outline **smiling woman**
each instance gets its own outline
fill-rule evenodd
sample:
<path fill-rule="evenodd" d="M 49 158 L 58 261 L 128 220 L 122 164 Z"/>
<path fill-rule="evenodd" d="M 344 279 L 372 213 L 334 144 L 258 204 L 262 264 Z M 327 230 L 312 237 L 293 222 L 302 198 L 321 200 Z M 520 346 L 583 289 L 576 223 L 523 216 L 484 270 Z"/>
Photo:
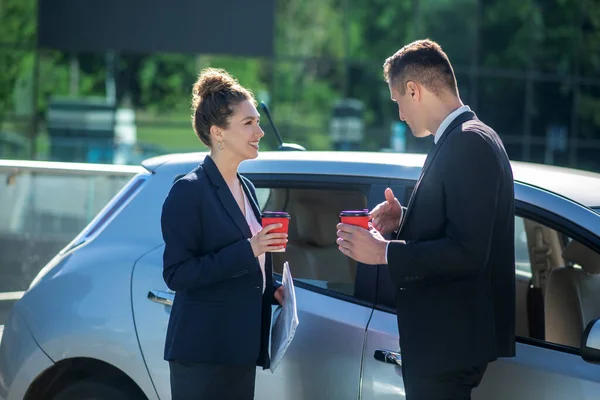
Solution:
<path fill-rule="evenodd" d="M 197 136 L 209 149 L 209 154 L 199 166 L 174 183 L 163 205 L 161 219 L 162 234 L 165 244 L 163 259 L 163 277 L 168 287 L 175 292 L 166 338 L 164 358 L 169 361 L 172 399 L 205 398 L 225 398 L 250 399 L 254 397 L 256 365 L 268 368 L 270 364 L 268 347 L 271 318 L 271 305 L 281 301 L 281 289 L 275 290 L 270 252 L 280 250 L 287 241 L 287 233 L 272 233 L 280 224 L 261 226 L 261 210 L 254 185 L 238 173 L 240 162 L 258 157 L 259 143 L 264 134 L 259 125 L 259 116 L 253 94 L 224 70 L 210 68 L 202 71 L 193 87 L 192 100 L 192 125 Z"/>

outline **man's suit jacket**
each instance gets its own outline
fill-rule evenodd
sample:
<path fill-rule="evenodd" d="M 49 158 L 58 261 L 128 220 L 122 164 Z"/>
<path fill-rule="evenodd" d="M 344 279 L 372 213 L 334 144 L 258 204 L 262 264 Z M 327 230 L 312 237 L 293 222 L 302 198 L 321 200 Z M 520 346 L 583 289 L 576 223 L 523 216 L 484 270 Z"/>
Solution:
<path fill-rule="evenodd" d="M 429 153 L 404 215 L 398 235 L 406 244 L 391 242 L 388 249 L 388 270 L 397 288 L 397 313 L 403 362 L 410 371 L 421 374 L 436 373 L 463 369 L 486 363 L 500 357 L 509 357 L 515 355 L 515 274 L 514 251 L 514 187 L 512 169 L 500 138 L 492 129 L 477 119 L 473 112 L 465 112 L 457 117 L 448 127 Z"/>
<path fill-rule="evenodd" d="M 268 349 L 274 288 L 270 253 L 266 257 L 266 287 L 263 295 L 262 290 L 263 281 L 258 259 L 254 256 L 249 240 L 252 236 L 246 220 L 213 160 L 208 155 L 197 168 L 174 183 L 163 205 L 161 224 L 165 245 L 163 257 L 163 277 L 168 287 L 176 292 L 171 312 L 167 331 L 164 355 L 166 360 L 224 364 L 256 364 L 267 368 L 270 364 Z M 238 175 L 246 195 L 259 222 L 261 216 L 254 187 L 248 179 Z"/>

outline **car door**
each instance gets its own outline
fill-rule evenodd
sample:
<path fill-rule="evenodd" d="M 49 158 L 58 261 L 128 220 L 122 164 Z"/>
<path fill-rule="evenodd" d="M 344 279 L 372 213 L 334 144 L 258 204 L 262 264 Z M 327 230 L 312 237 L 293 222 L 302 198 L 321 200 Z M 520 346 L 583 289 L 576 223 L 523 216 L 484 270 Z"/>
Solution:
<path fill-rule="evenodd" d="M 366 329 L 373 309 L 375 286 L 375 269 L 353 262 L 338 251 L 336 242 L 336 225 L 340 210 L 372 207 L 369 201 L 371 186 L 369 181 L 358 182 L 353 179 L 341 182 L 337 177 L 325 178 L 310 176 L 293 177 L 270 174 L 247 176 L 255 183 L 262 210 L 287 211 L 291 214 L 289 242 L 285 253 L 274 253 L 274 269 L 278 279 L 284 262 L 288 261 L 295 282 L 299 322 L 295 337 L 274 374 L 267 370 L 257 369 L 256 399 L 269 399 L 276 398 L 290 400 L 313 398 L 344 399 L 358 398 L 359 392 L 361 361 Z M 140 258 L 135 266 L 132 279 L 132 301 L 138 338 L 148 370 L 160 399 L 170 399 L 169 367 L 163 356 L 164 343 L 173 294 L 167 287 L 162 278 L 162 253 L 165 246 L 161 245 Z"/>
<path fill-rule="evenodd" d="M 159 398 L 163 399 L 170 399 L 170 374 L 168 362 L 163 358 L 167 327 L 174 293 L 167 287 L 162 277 L 162 258 L 164 245 L 160 245 L 140 258 L 136 263 L 133 270 L 131 287 L 132 295 L 133 316 L 139 343 L 145 363 Z"/>
<path fill-rule="evenodd" d="M 299 324 L 294 339 L 274 374 L 269 370 L 259 370 L 257 374 L 256 399 L 270 399 L 277 398 L 289 400 L 312 399 L 355 399 L 359 398 L 361 360 L 366 328 L 373 309 L 375 284 L 375 269 L 357 263 L 341 254 L 336 243 L 336 225 L 339 220 L 339 212 L 345 209 L 361 209 L 371 207 L 369 192 L 373 189 L 368 180 L 346 179 L 338 177 L 317 176 L 287 177 L 272 177 L 272 181 L 281 183 L 262 182 L 258 176 L 253 179 L 259 191 L 269 185 L 270 194 L 263 209 L 271 211 L 288 211 L 291 216 L 287 249 L 285 253 L 273 254 L 274 270 L 278 277 L 284 262 L 289 262 L 296 290 Z"/>
<path fill-rule="evenodd" d="M 395 292 L 387 271 L 387 266 L 378 266 L 376 306 L 369 324 L 364 347 L 361 399 L 399 399 L 405 396 L 402 374 L 398 332 L 395 310 Z M 389 184 L 395 195 L 403 205 L 407 205 L 415 182 L 407 180 L 394 180 Z M 386 239 L 395 239 L 390 236 Z"/>
<path fill-rule="evenodd" d="M 516 238 L 515 252 L 519 252 L 517 242 L 525 240 L 530 256 L 530 268 L 516 256 L 517 285 L 519 276 L 529 272 L 532 278 L 528 296 L 519 297 L 517 286 L 517 350 L 516 357 L 491 363 L 481 384 L 474 392 L 474 399 L 546 399 L 550 400 L 567 399 L 597 399 L 600 391 L 600 366 L 582 360 L 580 349 L 581 337 L 590 317 L 585 310 L 598 301 L 596 293 L 600 293 L 600 280 L 596 268 L 600 270 L 600 215 L 580 205 L 542 190 L 526 186 L 517 186 L 517 223 L 523 224 L 525 235 Z M 579 266 L 577 257 L 571 258 L 568 249 L 584 242 L 592 255 Z M 581 305 L 574 304 L 573 299 L 579 295 L 568 293 L 577 287 L 571 280 L 580 273 L 586 276 L 584 289 L 580 294 Z M 584 315 L 579 327 L 566 323 L 561 314 Z M 528 327 L 519 326 L 519 317 L 528 319 Z M 580 337 L 576 340 L 572 339 L 572 332 L 577 332 Z M 598 265 L 587 265 L 588 259 Z M 594 318 L 600 317 L 597 307 Z M 565 327 L 570 332 L 566 336 Z"/>
<path fill-rule="evenodd" d="M 537 314 L 552 312 L 544 307 L 544 298 L 540 309 L 523 302 L 527 301 L 526 282 L 530 281 L 532 271 L 523 255 L 523 240 L 530 239 L 531 235 L 523 235 L 520 226 L 544 226 L 570 240 L 582 240 L 595 249 L 600 249 L 600 241 L 598 237 L 600 226 L 600 216 L 577 204 L 542 190 L 522 185 L 516 185 L 517 210 L 515 239 L 517 291 L 517 357 L 498 360 L 490 364 L 481 385 L 473 393 L 473 399 L 498 400 L 502 399 L 555 400 L 568 398 L 579 399 L 596 399 L 600 390 L 600 366 L 583 361 L 577 348 L 531 336 L 534 331 L 544 331 L 544 317 Z M 382 267 L 378 290 L 378 304 L 368 327 L 365 349 L 362 383 L 362 400 L 395 399 L 404 397 L 404 386 L 401 367 L 401 350 L 398 343 L 398 331 L 393 299 L 393 289 L 386 272 Z M 543 326 L 531 330 L 540 320 Z M 527 243 L 526 248 L 532 249 L 532 243 Z M 443 326 L 438 334 L 443 335 Z M 541 242 L 547 243 L 546 237 Z"/>

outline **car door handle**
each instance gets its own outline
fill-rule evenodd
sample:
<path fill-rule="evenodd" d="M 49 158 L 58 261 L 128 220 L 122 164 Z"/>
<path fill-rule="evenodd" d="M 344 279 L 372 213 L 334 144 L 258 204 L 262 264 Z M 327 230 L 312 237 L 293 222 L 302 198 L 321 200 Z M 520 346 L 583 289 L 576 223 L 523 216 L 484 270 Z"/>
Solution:
<path fill-rule="evenodd" d="M 161 291 L 156 290 L 152 290 L 148 292 L 148 299 L 151 299 L 150 300 L 164 305 L 171 306 L 173 302 L 174 296 L 174 294 L 172 293 Z"/>
<path fill-rule="evenodd" d="M 401 354 L 397 352 L 393 352 L 388 350 L 378 349 L 374 351 L 374 358 L 379 361 L 396 365 L 401 367 L 402 363 Z"/>

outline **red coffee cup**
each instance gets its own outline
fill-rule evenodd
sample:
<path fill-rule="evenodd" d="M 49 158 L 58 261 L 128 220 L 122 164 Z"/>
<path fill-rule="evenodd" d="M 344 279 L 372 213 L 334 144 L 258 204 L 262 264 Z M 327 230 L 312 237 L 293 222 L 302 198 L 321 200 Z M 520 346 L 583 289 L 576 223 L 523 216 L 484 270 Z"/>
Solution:
<path fill-rule="evenodd" d="M 350 211 L 342 211 L 339 216 L 341 223 L 353 225 L 362 227 L 368 230 L 369 228 L 369 219 L 370 219 L 368 210 L 364 210 L 356 211 L 348 210 Z"/>
<path fill-rule="evenodd" d="M 269 225 L 278 223 L 283 224 L 281 228 L 271 230 L 270 233 L 288 233 L 289 223 L 291 216 L 286 212 L 282 212 L 264 211 L 261 218 L 263 228 Z M 274 250 L 274 252 L 285 252 L 286 246 L 286 242 L 281 243 L 285 248 L 278 250 Z"/>

